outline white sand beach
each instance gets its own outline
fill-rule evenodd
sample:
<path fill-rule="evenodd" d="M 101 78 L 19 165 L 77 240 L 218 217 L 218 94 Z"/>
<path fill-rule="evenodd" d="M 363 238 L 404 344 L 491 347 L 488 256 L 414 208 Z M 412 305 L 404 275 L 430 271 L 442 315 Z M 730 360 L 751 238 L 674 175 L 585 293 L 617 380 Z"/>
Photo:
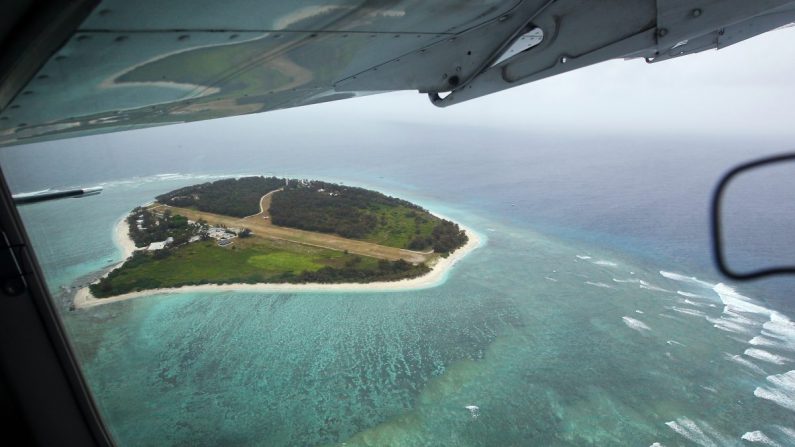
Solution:
<path fill-rule="evenodd" d="M 430 288 L 444 283 L 451 268 L 461 259 L 481 245 L 483 241 L 476 232 L 459 224 L 468 236 L 468 242 L 446 258 L 438 258 L 431 267 L 431 271 L 420 277 L 396 281 L 382 282 L 360 283 L 316 284 L 311 283 L 303 284 L 266 283 L 254 284 L 214 284 L 185 286 L 177 288 L 163 288 L 138 291 L 107 298 L 97 299 L 90 292 L 88 287 L 79 288 L 73 302 L 75 309 L 85 308 L 147 296 L 166 294 L 201 292 L 254 292 L 273 293 L 296 292 L 394 292 Z M 130 237 L 126 222 L 124 218 L 115 227 L 114 241 L 122 251 L 125 261 L 136 248 Z M 104 276 L 114 269 L 122 265 L 122 261 L 109 270 Z"/>
<path fill-rule="evenodd" d="M 136 249 L 135 245 L 129 234 L 129 227 L 126 220 L 126 216 L 120 219 L 117 223 L 114 230 L 113 239 L 118 248 L 120 248 L 122 252 L 122 259 L 125 260 L 131 256 Z"/>

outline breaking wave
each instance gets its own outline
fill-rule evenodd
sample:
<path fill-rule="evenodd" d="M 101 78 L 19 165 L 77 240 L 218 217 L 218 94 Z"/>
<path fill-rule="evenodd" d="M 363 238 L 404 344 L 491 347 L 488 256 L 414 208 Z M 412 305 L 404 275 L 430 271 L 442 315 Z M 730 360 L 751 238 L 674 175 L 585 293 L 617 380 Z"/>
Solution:
<path fill-rule="evenodd" d="M 628 316 L 621 317 L 625 324 L 630 328 L 636 330 L 640 332 L 647 331 L 651 331 L 651 328 L 643 322 L 639 320 L 632 318 Z"/>
<path fill-rule="evenodd" d="M 584 283 L 593 286 L 602 288 L 606 288 L 610 289 L 613 287 L 609 285 L 601 282 L 595 282 L 587 281 Z"/>
<path fill-rule="evenodd" d="M 637 284 L 641 283 L 641 280 L 634 278 L 625 279 L 621 279 L 613 278 L 612 280 L 617 283 L 637 283 Z"/>
<path fill-rule="evenodd" d="M 767 351 L 755 348 L 749 348 L 745 350 L 744 354 L 751 357 L 774 364 L 783 365 L 792 361 L 792 359 L 775 354 L 771 353 Z"/>
<path fill-rule="evenodd" d="M 619 265 L 616 263 L 611 261 L 603 260 L 596 260 L 598 261 L 593 261 L 593 264 L 603 266 L 613 267 L 617 267 Z"/>
<path fill-rule="evenodd" d="M 686 417 L 681 417 L 673 421 L 666 422 L 665 424 L 674 431 L 692 442 L 704 447 L 716 447 L 731 444 L 731 440 L 719 433 L 706 422 L 700 422 L 701 425 Z"/>
<path fill-rule="evenodd" d="M 706 314 L 698 310 L 673 306 L 669 308 L 676 312 L 687 315 L 699 317 L 706 317 Z"/>
<path fill-rule="evenodd" d="M 722 318 L 713 318 L 707 317 L 707 321 L 713 324 L 715 328 L 726 332 L 739 333 L 750 333 L 751 329 L 747 327 L 732 321 Z"/>
<path fill-rule="evenodd" d="M 672 280 L 690 284 L 695 285 L 702 287 L 711 289 L 714 285 L 706 281 L 700 280 L 696 277 L 692 276 L 688 276 L 672 272 L 664 271 L 658 271 L 662 276 Z"/>
<path fill-rule="evenodd" d="M 754 372 L 761 375 L 765 375 L 766 373 L 764 370 L 749 360 L 745 358 L 740 355 L 733 355 L 729 353 L 724 352 L 725 358 L 730 361 L 749 369 Z"/>
<path fill-rule="evenodd" d="M 782 407 L 795 412 L 795 370 L 781 374 L 771 375 L 766 378 L 770 385 L 762 386 L 756 388 L 753 394 L 757 397 L 771 401 Z"/>
<path fill-rule="evenodd" d="M 703 299 L 708 299 L 708 298 L 702 295 L 697 294 L 678 290 L 676 293 L 682 296 L 690 298 Z"/>
<path fill-rule="evenodd" d="M 761 431 L 757 430 L 758 431 L 748 432 L 742 435 L 741 439 L 746 441 L 755 443 L 759 443 L 772 446 L 778 446 L 780 445 L 772 440 Z"/>
<path fill-rule="evenodd" d="M 793 445 L 795 445 L 795 429 L 790 428 L 781 426 L 776 426 L 777 429 L 788 438 L 788 440 L 792 442 Z"/>
<path fill-rule="evenodd" d="M 253 177 L 261 174 L 239 174 L 235 175 L 221 174 L 193 174 L 171 173 L 166 173 L 142 177 L 134 177 L 126 179 L 109 181 L 99 183 L 100 186 L 107 187 L 111 187 L 125 185 L 141 184 L 165 181 L 184 180 L 215 180 L 229 178 L 236 178 Z"/>
<path fill-rule="evenodd" d="M 640 288 L 655 291 L 667 293 L 673 293 L 673 291 L 656 286 L 642 280 L 639 281 L 640 285 Z"/>

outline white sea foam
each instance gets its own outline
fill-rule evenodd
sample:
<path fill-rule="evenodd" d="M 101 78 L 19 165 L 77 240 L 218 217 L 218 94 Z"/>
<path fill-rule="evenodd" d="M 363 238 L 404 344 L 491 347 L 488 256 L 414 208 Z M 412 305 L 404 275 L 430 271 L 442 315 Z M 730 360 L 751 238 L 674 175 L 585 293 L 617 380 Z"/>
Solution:
<path fill-rule="evenodd" d="M 576 255 L 577 258 L 583 260 L 587 260 L 592 259 L 591 256 L 583 255 Z"/>
<path fill-rule="evenodd" d="M 475 405 L 468 405 L 464 407 L 469 411 L 472 418 L 473 419 L 477 419 L 479 415 L 479 407 Z"/>
<path fill-rule="evenodd" d="M 708 299 L 708 298 L 702 295 L 697 294 L 678 290 L 677 289 L 676 293 L 682 296 L 690 298 L 703 299 Z"/>
<path fill-rule="evenodd" d="M 654 443 L 649 446 L 652 447 L 665 447 L 664 445 L 659 443 L 660 442 L 654 442 Z"/>
<path fill-rule="evenodd" d="M 586 284 L 597 287 L 604 288 L 612 289 L 613 287 L 607 284 L 601 282 L 597 282 L 587 281 L 584 283 Z"/>
<path fill-rule="evenodd" d="M 666 422 L 665 424 L 674 431 L 692 442 L 704 447 L 716 447 L 728 444 L 731 441 L 719 433 L 706 423 L 702 421 L 700 427 L 696 422 L 685 417 L 681 417 L 673 421 Z"/>
<path fill-rule="evenodd" d="M 550 276 L 546 276 L 545 279 L 553 282 L 558 282 L 558 280 L 554 278 L 548 277 Z"/>
<path fill-rule="evenodd" d="M 751 298 L 741 295 L 734 289 L 722 283 L 719 283 L 712 288 L 717 293 L 727 309 L 727 311 L 740 312 L 768 316 L 772 313 L 770 310 L 760 305 L 753 303 Z"/>
<path fill-rule="evenodd" d="M 718 295 L 724 305 L 723 313 L 719 319 L 707 318 L 717 328 L 725 331 L 737 333 L 748 333 L 759 330 L 759 326 L 762 326 L 761 333 L 765 338 L 752 337 L 750 343 L 754 345 L 773 347 L 792 351 L 795 344 L 795 324 L 783 315 L 758 304 L 752 299 L 739 293 L 735 289 L 721 283 L 716 285 L 712 288 Z M 764 321 L 765 316 L 768 321 Z"/>
<path fill-rule="evenodd" d="M 750 328 L 734 322 L 727 320 L 722 317 L 720 318 L 715 318 L 707 317 L 707 321 L 713 324 L 713 327 L 727 332 L 738 333 L 750 333 Z"/>
<path fill-rule="evenodd" d="M 625 324 L 630 328 L 636 330 L 640 332 L 646 331 L 650 331 L 652 329 L 643 322 L 625 315 L 622 319 Z"/>
<path fill-rule="evenodd" d="M 772 440 L 761 431 L 757 430 L 758 431 L 748 432 L 742 435 L 741 439 L 749 442 L 765 444 L 766 445 L 779 447 L 780 445 Z"/>
<path fill-rule="evenodd" d="M 738 364 L 744 367 L 749 369 L 755 373 L 762 375 L 767 374 L 764 370 L 749 360 L 745 358 L 740 355 L 735 355 L 728 353 L 724 352 L 725 358 L 730 361 Z"/>
<path fill-rule="evenodd" d="M 795 323 L 785 316 L 777 312 L 773 311 L 770 316 L 770 320 L 762 325 L 762 329 L 761 334 L 766 337 L 766 340 L 773 344 L 768 346 L 774 346 L 777 348 L 790 351 L 795 351 Z"/>
<path fill-rule="evenodd" d="M 776 430 L 777 429 L 788 438 L 789 441 L 791 441 L 791 444 L 795 445 L 795 429 L 787 427 L 780 426 L 776 426 Z"/>
<path fill-rule="evenodd" d="M 655 291 L 669 293 L 673 293 L 673 291 L 659 287 L 642 280 L 639 281 L 640 285 L 640 288 Z"/>
<path fill-rule="evenodd" d="M 755 346 L 774 347 L 778 347 L 780 342 L 776 340 L 769 339 L 764 336 L 756 336 L 747 342 L 750 344 Z"/>
<path fill-rule="evenodd" d="M 670 309 L 679 313 L 681 313 L 687 315 L 699 317 L 706 317 L 706 314 L 698 310 L 688 308 L 684 308 L 675 306 L 671 306 Z"/>
<path fill-rule="evenodd" d="M 620 279 L 614 278 L 612 280 L 617 283 L 640 283 L 641 281 L 635 278 L 624 279 Z"/>
<path fill-rule="evenodd" d="M 753 348 L 749 348 L 744 351 L 745 355 L 767 362 L 780 365 L 783 365 L 792 361 L 792 359 L 775 354 L 769 352 L 761 349 Z"/>
<path fill-rule="evenodd" d="M 617 267 L 619 265 L 616 263 L 611 261 L 603 260 L 596 260 L 598 261 L 593 261 L 593 264 L 603 266 L 613 267 Z"/>
<path fill-rule="evenodd" d="M 724 307 L 723 314 L 721 315 L 721 319 L 749 327 L 757 327 L 762 324 L 758 321 L 742 315 L 729 309 L 728 307 Z"/>
<path fill-rule="evenodd" d="M 673 346 L 674 345 L 685 347 L 685 345 L 675 340 L 667 340 L 666 343 Z"/>
<path fill-rule="evenodd" d="M 703 303 L 699 303 L 692 301 L 689 299 L 684 299 L 680 302 L 693 306 L 700 307 L 707 307 L 708 305 Z"/>
<path fill-rule="evenodd" d="M 635 310 L 635 313 L 640 314 L 644 314 L 644 312 L 640 310 Z"/>
<path fill-rule="evenodd" d="M 795 411 L 795 369 L 782 374 L 768 376 L 767 380 L 771 385 L 757 387 L 754 392 L 754 396 L 764 399 L 769 400 L 784 408 Z"/>
<path fill-rule="evenodd" d="M 692 276 L 688 276 L 672 272 L 664 271 L 661 270 L 659 273 L 664 277 L 673 280 L 685 283 L 696 285 L 707 288 L 713 288 L 714 284 L 704 281 Z"/>
<path fill-rule="evenodd" d="M 773 339 L 780 340 L 784 341 L 784 338 L 779 334 L 774 333 L 767 330 L 763 328 L 760 332 L 761 336 L 767 337 Z"/>
<path fill-rule="evenodd" d="M 179 180 L 208 180 L 230 178 L 254 177 L 260 174 L 242 174 L 230 176 L 231 175 L 203 174 L 193 174 L 167 173 L 143 177 L 135 177 L 128 179 L 118 180 L 100 183 L 101 186 L 112 187 L 124 185 L 139 184 L 143 184 L 157 182 Z"/>

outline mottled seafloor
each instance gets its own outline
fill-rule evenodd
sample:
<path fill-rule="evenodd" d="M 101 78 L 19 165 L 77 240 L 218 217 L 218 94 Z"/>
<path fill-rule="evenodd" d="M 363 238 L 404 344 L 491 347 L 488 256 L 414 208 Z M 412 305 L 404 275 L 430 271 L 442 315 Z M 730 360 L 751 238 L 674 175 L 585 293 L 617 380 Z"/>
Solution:
<path fill-rule="evenodd" d="M 795 446 L 795 327 L 786 313 L 765 308 L 748 292 L 679 268 L 676 264 L 641 261 L 620 253 L 559 240 L 474 211 L 432 202 L 430 207 L 473 228 L 487 238 L 484 245 L 456 265 L 444 285 L 427 290 L 388 293 L 182 294 L 147 297 L 65 313 L 63 317 L 99 405 L 119 445 L 406 445 L 572 445 L 741 445 L 750 441 Z M 68 300 L 68 288 L 89 280 L 91 274 L 119 260 L 112 239 L 113 224 L 132 207 L 177 184 L 196 183 L 196 178 L 160 178 L 106 184 L 106 191 L 86 207 L 65 200 L 23 210 L 52 291 L 62 302 Z M 91 237 L 55 239 L 55 235 L 83 234 Z"/>

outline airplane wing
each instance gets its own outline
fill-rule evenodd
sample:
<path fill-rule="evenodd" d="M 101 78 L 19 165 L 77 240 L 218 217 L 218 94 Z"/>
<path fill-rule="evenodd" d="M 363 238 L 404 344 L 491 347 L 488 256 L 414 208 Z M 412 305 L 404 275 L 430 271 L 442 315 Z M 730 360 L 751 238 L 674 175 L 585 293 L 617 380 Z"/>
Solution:
<path fill-rule="evenodd" d="M 9 0 L 0 27 L 0 146 L 277 110 L 389 91 L 412 90 L 428 94 L 433 105 L 444 107 L 611 59 L 640 58 L 653 63 L 714 48 L 721 48 L 795 21 L 795 1 L 779 0 L 506 0 L 320 0 L 296 2 L 269 0 L 156 0 L 53 1 Z"/>

